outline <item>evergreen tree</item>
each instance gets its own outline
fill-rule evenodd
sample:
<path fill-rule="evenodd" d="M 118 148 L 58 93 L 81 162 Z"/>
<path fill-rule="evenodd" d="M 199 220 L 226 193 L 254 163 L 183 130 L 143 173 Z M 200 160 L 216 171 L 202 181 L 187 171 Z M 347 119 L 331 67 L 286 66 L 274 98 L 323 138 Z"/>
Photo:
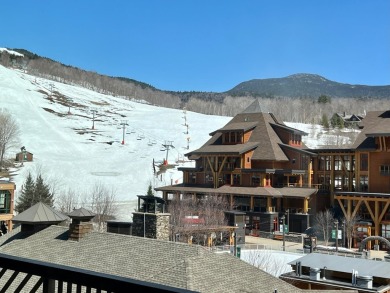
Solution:
<path fill-rule="evenodd" d="M 34 204 L 38 202 L 41 202 L 51 207 L 53 207 L 54 203 L 53 195 L 50 193 L 50 189 L 48 185 L 44 183 L 44 182 L 42 177 L 40 173 L 37 177 L 35 184 L 34 195 L 34 200 L 35 200 Z"/>
<path fill-rule="evenodd" d="M 318 103 L 322 104 L 331 103 L 331 98 L 325 95 L 321 95 L 318 99 Z"/>
<path fill-rule="evenodd" d="M 52 207 L 54 204 L 53 196 L 50 192 L 49 185 L 45 184 L 41 175 L 39 174 L 35 182 L 32 178 L 31 174 L 29 173 L 25 182 L 22 186 L 22 191 L 15 209 L 19 213 L 20 213 L 34 205 L 39 202 L 41 202 L 47 205 Z"/>
<path fill-rule="evenodd" d="M 32 178 L 31 173 L 29 173 L 25 182 L 22 186 L 22 188 L 21 193 L 16 206 L 15 209 L 18 213 L 20 213 L 29 208 L 33 205 L 35 204 L 34 197 L 35 182 Z"/>
<path fill-rule="evenodd" d="M 322 115 L 321 124 L 325 129 L 329 129 L 329 123 L 327 115 L 325 113 Z"/>
<path fill-rule="evenodd" d="M 147 196 L 154 196 L 154 193 L 152 188 L 152 184 L 150 183 L 148 187 Z"/>
<path fill-rule="evenodd" d="M 335 113 L 332 117 L 330 122 L 331 122 L 332 127 L 335 128 L 336 128 L 336 127 L 341 129 L 344 128 L 344 122 L 342 118 L 338 115 Z"/>

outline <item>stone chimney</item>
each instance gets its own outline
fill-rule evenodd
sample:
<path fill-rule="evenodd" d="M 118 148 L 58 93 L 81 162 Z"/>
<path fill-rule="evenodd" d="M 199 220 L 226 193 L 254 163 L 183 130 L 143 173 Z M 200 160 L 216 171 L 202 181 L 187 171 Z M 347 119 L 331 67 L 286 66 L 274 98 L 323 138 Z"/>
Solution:
<path fill-rule="evenodd" d="M 138 211 L 133 213 L 132 236 L 144 237 L 157 239 L 162 240 L 169 240 L 170 231 L 169 228 L 169 224 L 170 214 L 165 212 L 165 202 L 162 198 L 151 196 L 146 196 L 138 195 Z"/>
<path fill-rule="evenodd" d="M 85 236 L 85 235 L 93 230 L 93 225 L 91 221 L 95 216 L 95 214 L 83 208 L 78 208 L 80 209 L 75 209 L 69 214 L 67 215 L 73 220 L 70 224 L 69 229 L 68 240 L 79 241 Z"/>

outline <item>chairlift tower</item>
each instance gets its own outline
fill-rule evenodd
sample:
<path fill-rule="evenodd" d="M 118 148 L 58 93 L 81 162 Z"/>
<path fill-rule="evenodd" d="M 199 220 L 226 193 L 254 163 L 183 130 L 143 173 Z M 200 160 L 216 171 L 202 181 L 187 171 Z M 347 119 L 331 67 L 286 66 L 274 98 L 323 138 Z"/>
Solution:
<path fill-rule="evenodd" d="M 73 101 L 73 99 L 71 98 L 67 98 L 68 110 L 68 115 L 72 114 L 71 113 L 70 109 L 71 105 L 71 104 Z"/>
<path fill-rule="evenodd" d="M 187 108 L 183 107 L 183 111 L 184 117 L 183 115 L 184 121 L 184 125 L 185 127 L 187 123 L 186 114 L 186 109 Z"/>
<path fill-rule="evenodd" d="M 124 141 L 125 135 L 125 129 L 127 124 L 128 126 L 127 121 L 128 120 L 121 120 L 120 126 L 121 124 L 123 127 L 123 134 L 122 145 L 126 144 L 125 143 L 125 139 Z"/>
<path fill-rule="evenodd" d="M 174 146 L 172 144 L 173 141 L 165 141 L 165 142 L 162 146 L 165 148 L 166 152 L 166 162 L 168 162 L 168 156 L 169 150 L 170 148 L 174 148 Z"/>
<path fill-rule="evenodd" d="M 52 83 L 49 84 L 50 88 L 50 95 L 53 95 L 53 90 L 55 87 L 56 86 Z"/>
<path fill-rule="evenodd" d="M 96 115 L 98 111 L 94 109 L 91 110 L 93 116 L 92 119 L 93 123 L 92 126 L 92 130 L 96 129 L 94 128 L 94 124 L 96 116 Z"/>

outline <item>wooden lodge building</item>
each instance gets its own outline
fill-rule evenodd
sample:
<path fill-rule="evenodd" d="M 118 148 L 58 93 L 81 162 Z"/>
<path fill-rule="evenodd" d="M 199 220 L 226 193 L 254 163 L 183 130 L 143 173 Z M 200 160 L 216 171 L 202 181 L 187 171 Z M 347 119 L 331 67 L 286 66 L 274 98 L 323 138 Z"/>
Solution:
<path fill-rule="evenodd" d="M 223 127 L 211 133 L 211 138 L 201 147 L 185 155 L 196 163 L 194 168 L 179 168 L 183 173 L 183 183 L 157 188 L 156 191 L 161 191 L 165 200 L 170 200 L 175 197 L 186 198 L 200 198 L 204 196 L 224 196 L 229 203 L 231 209 L 246 212 L 247 233 L 280 231 L 281 216 L 288 215 L 285 223 L 289 231 L 301 233 L 312 225 L 310 216 L 327 208 L 337 208 L 342 212 L 341 217 L 350 217 L 356 214 L 371 224 L 370 229 L 374 235 L 390 238 L 390 111 L 369 112 L 360 125 L 361 132 L 353 145 L 346 148 L 308 149 L 301 140 L 307 133 L 287 126 L 271 113 L 262 110 L 260 103 L 257 100 Z M 353 245 L 360 244 L 358 238 Z"/>
<path fill-rule="evenodd" d="M 16 187 L 15 183 L 5 180 L 0 180 L 0 235 L 12 230 L 12 221 L 14 210 L 14 195 Z"/>

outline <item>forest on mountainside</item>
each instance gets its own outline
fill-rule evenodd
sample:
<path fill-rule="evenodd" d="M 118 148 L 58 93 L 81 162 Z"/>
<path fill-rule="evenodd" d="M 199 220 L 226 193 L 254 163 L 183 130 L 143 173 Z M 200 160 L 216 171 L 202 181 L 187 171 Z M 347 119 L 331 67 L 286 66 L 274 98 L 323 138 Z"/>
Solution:
<path fill-rule="evenodd" d="M 318 91 L 319 96 L 309 96 L 303 92 L 301 96 L 293 84 L 289 85 L 295 97 L 287 96 L 278 96 L 271 93 L 257 94 L 246 91 L 241 92 L 236 89 L 222 93 L 202 92 L 184 92 L 164 91 L 157 89 L 146 83 L 123 77 L 113 77 L 102 75 L 96 72 L 88 71 L 59 63 L 48 58 L 42 57 L 23 49 L 12 49 L 24 55 L 23 57 L 10 54 L 6 51 L 0 52 L 0 65 L 20 69 L 32 75 L 68 84 L 77 85 L 100 93 L 112 95 L 118 97 L 168 108 L 181 109 L 210 115 L 233 116 L 242 111 L 255 99 L 260 99 L 263 110 L 272 113 L 282 121 L 309 123 L 321 123 L 324 115 L 329 119 L 336 113 L 356 114 L 364 116 L 366 111 L 390 109 L 390 99 L 371 96 L 357 97 L 327 96 Z M 294 78 L 302 83 L 297 74 Z M 274 84 L 276 79 L 268 79 Z M 288 93 L 289 89 L 283 88 L 284 92 Z M 305 90 L 303 85 L 300 90 Z M 326 99 L 320 99 L 325 95 Z M 262 80 L 263 83 L 268 80 Z"/>

